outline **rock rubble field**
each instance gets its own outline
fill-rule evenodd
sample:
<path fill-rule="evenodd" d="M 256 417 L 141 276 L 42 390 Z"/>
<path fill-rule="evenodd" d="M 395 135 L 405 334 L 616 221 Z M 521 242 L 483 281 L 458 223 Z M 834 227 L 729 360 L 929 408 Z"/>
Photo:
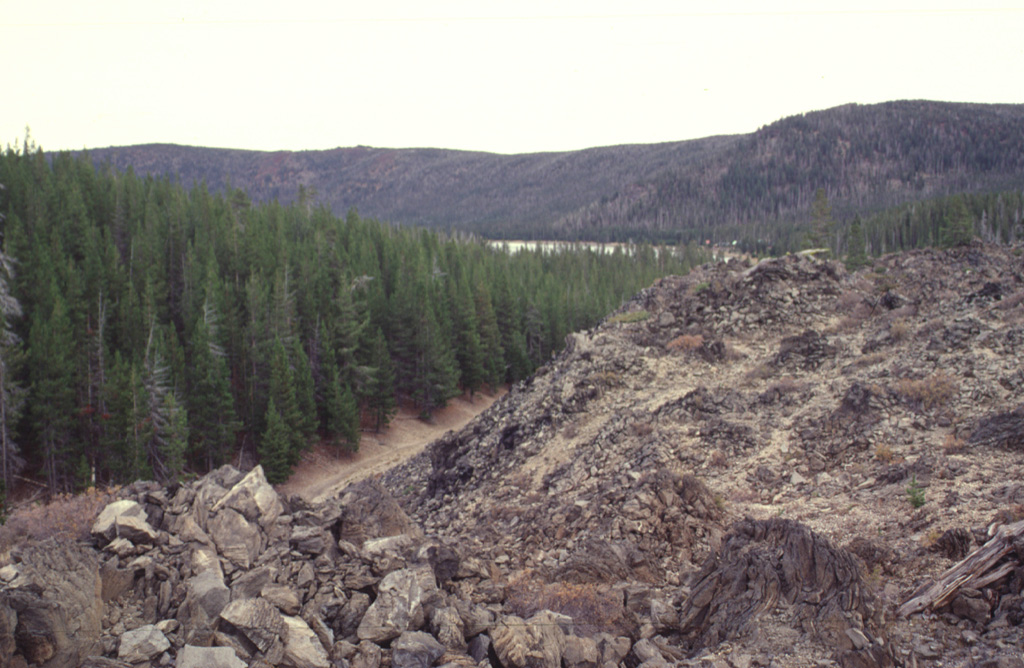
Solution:
<path fill-rule="evenodd" d="M 93 521 L 88 541 L 23 541 L 0 560 L 0 666 L 389 668 L 469 667 L 556 668 L 980 666 L 986 668 L 1024 667 L 1024 261 L 1020 248 L 976 244 L 946 251 L 917 251 L 880 258 L 856 273 L 814 255 L 719 263 L 655 283 L 592 330 L 572 334 L 564 351 L 467 425 L 384 474 L 358 482 L 319 502 L 278 494 L 257 467 L 247 472 L 224 466 L 195 481 L 165 486 L 143 481 L 122 489 Z"/>

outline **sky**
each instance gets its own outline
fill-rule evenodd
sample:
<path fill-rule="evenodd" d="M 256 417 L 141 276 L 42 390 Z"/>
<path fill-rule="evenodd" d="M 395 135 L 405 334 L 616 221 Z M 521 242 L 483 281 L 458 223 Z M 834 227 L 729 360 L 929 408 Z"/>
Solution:
<path fill-rule="evenodd" d="M 308 150 L 363 145 L 382 147 L 432 147 L 512 153 L 570 150 L 620 144 L 665 142 L 724 134 L 748 133 L 783 117 L 853 102 L 865 104 L 901 99 L 1024 104 L 1024 0 L 976 6 L 977 0 L 822 2 L 729 1 L 393 0 L 315 2 L 308 0 L 162 0 L 158 2 L 107 0 L 0 0 L 0 146 L 21 143 L 27 125 L 36 144 L 49 151 L 159 142 L 261 150 Z"/>

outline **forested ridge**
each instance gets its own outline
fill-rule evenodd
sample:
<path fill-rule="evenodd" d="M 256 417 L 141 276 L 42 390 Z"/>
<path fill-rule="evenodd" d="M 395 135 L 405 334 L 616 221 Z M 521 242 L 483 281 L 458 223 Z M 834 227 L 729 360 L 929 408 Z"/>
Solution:
<path fill-rule="evenodd" d="M 386 426 L 400 401 L 427 413 L 461 392 L 485 391 L 524 378 L 562 346 L 567 332 L 590 327 L 657 276 L 684 272 L 704 258 L 697 247 L 657 251 L 646 245 L 604 254 L 577 247 L 558 253 L 527 251 L 511 254 L 471 237 L 391 225 L 350 212 L 340 219 L 307 188 L 290 204 L 254 204 L 241 188 L 218 194 L 201 185 L 188 190 L 170 179 L 95 168 L 89 157 L 43 153 L 28 140 L 0 155 L 0 210 L 3 251 L 0 255 L 0 422 L 2 479 L 8 486 L 17 474 L 42 479 L 52 492 L 142 478 L 170 479 L 232 461 L 261 461 L 272 480 L 283 480 L 304 449 L 321 439 L 341 447 L 357 447 L 360 430 Z"/>
<path fill-rule="evenodd" d="M 157 145 L 95 149 L 90 152 L 95 163 L 180 178 L 185 185 L 205 181 L 213 191 L 244 187 L 255 200 L 291 202 L 301 185 L 314 188 L 340 215 L 354 205 L 363 213 L 398 223 L 474 231 L 490 238 L 689 241 L 695 239 L 743 243 L 780 252 L 793 249 L 811 215 L 811 206 L 818 188 L 825 191 L 837 220 L 848 224 L 856 214 L 866 217 L 913 201 L 951 196 L 1024 190 L 1024 105 L 965 104 L 922 101 L 900 101 L 869 105 L 850 105 L 783 118 L 748 134 L 658 144 L 603 147 L 571 152 L 506 155 L 436 149 L 339 148 L 328 151 L 264 152 Z"/>

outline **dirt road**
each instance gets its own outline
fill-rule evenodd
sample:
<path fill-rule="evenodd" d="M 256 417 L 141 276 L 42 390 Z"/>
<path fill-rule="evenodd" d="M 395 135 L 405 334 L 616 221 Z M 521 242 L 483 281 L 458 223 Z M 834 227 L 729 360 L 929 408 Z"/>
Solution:
<path fill-rule="evenodd" d="M 495 395 L 477 394 L 471 400 L 465 395 L 451 400 L 446 408 L 435 412 L 430 422 L 421 420 L 415 411 L 401 409 L 386 431 L 376 434 L 369 432 L 363 434 L 358 452 L 353 454 L 342 452 L 326 445 L 319 445 L 306 454 L 288 481 L 276 487 L 281 495 L 296 494 L 311 502 L 323 500 L 351 483 L 383 472 L 420 452 L 431 442 L 450 430 L 458 430 L 506 393 L 504 389 Z"/>

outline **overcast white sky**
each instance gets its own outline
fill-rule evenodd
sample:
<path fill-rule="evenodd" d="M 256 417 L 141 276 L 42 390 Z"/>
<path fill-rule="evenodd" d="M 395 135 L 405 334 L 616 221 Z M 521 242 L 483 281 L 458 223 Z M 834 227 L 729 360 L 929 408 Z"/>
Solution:
<path fill-rule="evenodd" d="M 20 140 L 26 124 L 46 151 L 156 142 L 267 150 L 321 149 L 361 144 L 384 147 L 441 147 L 513 153 L 575 149 L 626 143 L 649 143 L 753 131 L 784 116 L 851 102 L 869 103 L 898 99 L 1023 103 L 1024 91 L 1024 0 L 975 7 L 976 0 L 823 2 L 710 1 L 408 0 L 315 1 L 207 0 L 126 1 L 0 0 L 0 146 Z"/>

